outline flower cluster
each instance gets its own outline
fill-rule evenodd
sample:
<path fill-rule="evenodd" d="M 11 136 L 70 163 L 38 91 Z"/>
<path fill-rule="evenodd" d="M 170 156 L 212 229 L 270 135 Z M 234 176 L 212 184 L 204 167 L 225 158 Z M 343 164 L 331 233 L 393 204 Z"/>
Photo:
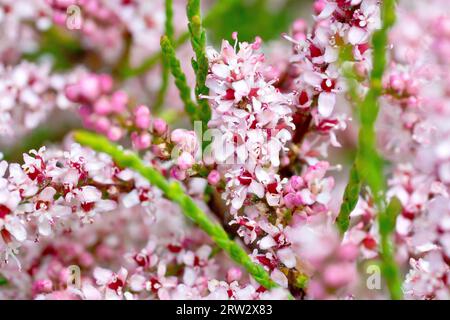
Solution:
<path fill-rule="evenodd" d="M 11 138 L 18 137 L 34 129 L 46 119 L 52 111 L 59 109 L 64 110 L 73 106 L 64 94 L 64 89 L 66 85 L 77 78 L 83 71 L 77 70 L 72 73 L 64 74 L 52 73 L 50 64 L 46 63 L 42 64 L 35 64 L 27 62 L 22 62 L 14 66 L 8 66 L 0 65 L 0 137 L 7 138 Z"/>
<path fill-rule="evenodd" d="M 33 150 L 28 154 L 24 154 L 24 165 L 1 161 L 0 200 L 2 246 L 2 253 L 6 262 L 10 256 L 18 253 L 17 249 L 25 242 L 49 236 L 55 232 L 62 232 L 70 229 L 74 225 L 82 223 L 91 223 L 94 216 L 98 213 L 107 212 L 116 208 L 120 202 L 126 207 L 132 207 L 138 203 L 150 206 L 151 200 L 155 195 L 153 188 L 141 178 L 130 170 L 121 170 L 116 167 L 109 157 L 102 155 L 97 155 L 91 150 L 83 148 L 73 143 L 68 151 L 47 150 L 43 147 L 39 151 Z"/>
<path fill-rule="evenodd" d="M 235 1 L 220 1 L 220 6 L 205 0 L 200 11 L 199 1 L 48 0 L 44 1 L 0 0 L 0 91 L 0 299 L 344 299 L 365 298 L 450 299 L 450 130 L 448 125 L 450 100 L 450 14 L 446 0 L 399 1 L 394 25 L 393 0 L 314 0 L 312 25 L 300 18 L 276 41 L 239 42 L 237 31 L 216 50 L 213 31 L 203 29 L 233 9 Z M 357 155 L 348 179 L 346 158 Z M 359 136 L 354 135 L 356 114 L 360 120 Z M 189 37 L 192 49 L 182 45 Z M 37 127 L 48 129 L 42 137 Z M 372 270 L 373 287 L 367 278 Z M 51 131 L 60 125 L 62 133 Z"/>

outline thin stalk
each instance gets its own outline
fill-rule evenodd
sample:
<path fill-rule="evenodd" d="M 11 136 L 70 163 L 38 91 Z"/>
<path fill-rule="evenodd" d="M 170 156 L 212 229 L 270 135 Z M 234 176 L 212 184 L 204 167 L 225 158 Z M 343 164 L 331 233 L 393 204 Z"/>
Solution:
<path fill-rule="evenodd" d="M 152 110 L 155 114 L 159 114 L 160 110 L 164 103 L 167 91 L 169 87 L 170 71 L 169 59 L 164 55 L 161 60 L 162 75 L 160 88 L 158 91 L 156 99 L 154 104 Z M 173 14 L 173 0 L 165 0 L 165 18 L 166 16 L 165 25 L 165 34 L 172 43 L 174 43 L 174 37 Z"/>
<path fill-rule="evenodd" d="M 388 32 L 395 22 L 395 0 L 385 0 L 381 2 L 382 28 L 375 32 L 372 39 L 373 57 L 373 69 L 370 76 L 370 88 L 361 104 L 359 112 L 360 122 L 360 128 L 358 140 L 358 148 L 355 163 L 356 172 L 363 182 L 367 183 L 372 193 L 378 214 L 378 221 L 380 228 L 380 250 L 382 273 L 385 279 L 392 299 L 402 299 L 402 283 L 399 270 L 395 260 L 395 249 L 392 240 L 392 234 L 394 231 L 395 219 L 392 223 L 394 213 L 399 205 L 397 201 L 393 204 L 386 205 L 386 183 L 383 171 L 383 160 L 378 153 L 376 146 L 376 139 L 375 124 L 379 111 L 379 105 L 378 101 L 382 93 L 382 79 L 386 65 L 386 48 L 388 44 Z M 347 187 L 355 182 L 351 178 Z"/>
<path fill-rule="evenodd" d="M 268 289 L 279 287 L 270 277 L 263 267 L 253 262 L 243 248 L 230 239 L 228 235 L 221 225 L 211 220 L 209 216 L 197 205 L 193 199 L 184 192 L 182 186 L 177 182 L 170 182 L 157 170 L 145 164 L 136 153 L 130 151 L 126 151 L 118 145 L 111 142 L 101 135 L 85 131 L 75 131 L 74 136 L 76 141 L 97 151 L 109 154 L 119 167 L 132 169 L 146 179 L 153 185 L 161 190 L 166 197 L 179 205 L 184 215 L 192 220 L 204 231 L 208 234 L 218 247 L 225 251 L 235 262 L 244 267 L 253 278 L 264 287 Z"/>

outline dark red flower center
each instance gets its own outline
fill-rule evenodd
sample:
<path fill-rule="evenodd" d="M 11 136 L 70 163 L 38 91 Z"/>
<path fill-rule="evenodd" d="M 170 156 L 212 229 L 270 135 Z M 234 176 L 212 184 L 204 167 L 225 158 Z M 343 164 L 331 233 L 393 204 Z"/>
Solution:
<path fill-rule="evenodd" d="M 309 48 L 311 57 L 313 58 L 317 57 L 322 56 L 322 52 L 318 47 L 313 44 L 312 45 L 311 43 Z"/>
<path fill-rule="evenodd" d="M 85 202 L 81 204 L 81 209 L 82 207 L 83 211 L 87 212 L 91 211 L 94 207 L 95 206 L 95 202 Z"/>
<path fill-rule="evenodd" d="M 0 219 L 4 219 L 6 215 L 10 214 L 11 212 L 11 210 L 9 208 L 2 204 L 0 204 Z"/>
<path fill-rule="evenodd" d="M 363 245 L 368 249 L 371 250 L 375 248 L 376 248 L 377 243 L 376 242 L 372 237 L 368 236 L 366 236 L 363 241 Z"/>
<path fill-rule="evenodd" d="M 334 79 L 323 79 L 321 85 L 322 90 L 326 92 L 330 92 L 335 88 L 336 82 Z"/>
<path fill-rule="evenodd" d="M 235 98 L 235 90 L 231 89 L 227 89 L 226 91 L 225 100 L 234 100 Z"/>
<path fill-rule="evenodd" d="M 304 91 L 302 91 L 299 97 L 299 104 L 302 105 L 306 105 L 304 104 L 308 103 L 309 99 L 308 94 Z"/>
<path fill-rule="evenodd" d="M 120 288 L 123 287 L 124 284 L 122 280 L 118 278 L 117 277 L 114 281 L 108 284 L 108 288 L 109 288 L 116 291 Z"/>
<path fill-rule="evenodd" d="M 269 192 L 275 194 L 273 193 L 278 193 L 277 188 L 278 185 L 277 182 L 272 182 L 274 183 L 271 183 L 267 185 L 267 189 Z"/>
<path fill-rule="evenodd" d="M 251 184 L 252 180 L 252 176 L 250 172 L 246 171 L 244 171 L 238 178 L 239 182 L 243 185 L 247 186 Z"/>

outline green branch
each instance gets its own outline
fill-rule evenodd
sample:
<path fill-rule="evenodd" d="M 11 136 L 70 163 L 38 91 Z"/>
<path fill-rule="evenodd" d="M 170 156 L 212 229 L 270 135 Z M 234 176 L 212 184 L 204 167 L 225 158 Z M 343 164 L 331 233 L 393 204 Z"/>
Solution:
<path fill-rule="evenodd" d="M 133 68 L 129 66 L 123 69 L 121 76 L 125 79 L 142 75 L 158 64 L 158 63 L 162 58 L 162 52 L 160 51 L 146 58 L 138 67 Z M 221 1 L 216 1 L 204 19 L 204 23 L 206 26 L 211 25 L 214 21 L 220 17 L 233 5 L 241 0 L 219 0 Z M 176 49 L 185 43 L 190 37 L 189 31 L 179 36 L 173 43 L 174 48 Z"/>
<path fill-rule="evenodd" d="M 161 44 L 162 52 L 169 65 L 172 74 L 175 79 L 175 83 L 179 91 L 181 99 L 184 104 L 185 110 L 190 117 L 192 121 L 198 120 L 197 108 L 196 104 L 192 101 L 191 96 L 191 89 L 188 84 L 184 73 L 181 67 L 180 61 L 177 59 L 175 50 L 167 36 L 163 36 L 161 39 Z"/>
<path fill-rule="evenodd" d="M 83 145 L 88 146 L 97 151 L 110 155 L 119 167 L 132 169 L 137 172 L 162 191 L 166 197 L 179 205 L 186 216 L 192 220 L 204 231 L 205 231 L 220 248 L 227 252 L 230 257 L 237 263 L 243 266 L 252 277 L 265 288 L 270 289 L 278 287 L 276 283 L 272 281 L 269 275 L 263 267 L 253 262 L 243 248 L 229 238 L 228 235 L 221 225 L 212 221 L 208 216 L 195 202 L 191 197 L 185 194 L 179 182 L 170 182 L 157 170 L 144 164 L 137 154 L 129 151 L 125 151 L 119 146 L 111 142 L 104 137 L 97 134 L 84 131 L 76 131 L 74 135 L 75 140 Z"/>
<path fill-rule="evenodd" d="M 165 0 L 165 27 L 165 33 L 168 38 L 172 43 L 174 40 L 174 35 L 175 33 L 173 23 L 173 0 Z"/>
<path fill-rule="evenodd" d="M 361 182 L 359 174 L 356 168 L 355 164 L 352 165 L 349 175 L 349 181 L 345 189 L 342 203 L 339 214 L 336 221 L 339 231 L 343 234 L 347 231 L 349 226 L 350 220 L 350 215 L 356 206 L 358 200 L 361 187 Z"/>
<path fill-rule="evenodd" d="M 150 70 L 159 63 L 163 56 L 162 51 L 159 51 L 145 59 L 143 63 L 137 67 L 133 68 L 129 66 L 125 67 L 121 72 L 121 77 L 124 79 L 133 78 L 131 77 L 139 76 L 145 73 Z M 182 45 L 189 39 L 189 33 L 185 33 L 178 37 L 175 41 L 173 45 L 175 49 L 179 48 Z"/>
<path fill-rule="evenodd" d="M 169 60 L 167 56 L 163 56 L 161 60 L 162 73 L 160 89 L 158 91 L 156 99 L 154 104 L 152 110 L 155 114 L 159 114 L 160 110 L 164 103 L 166 94 L 169 87 L 170 69 Z M 174 37 L 173 14 L 173 0 L 165 0 L 165 34 L 172 43 L 174 43 Z"/>
<path fill-rule="evenodd" d="M 206 54 L 206 32 L 202 26 L 201 13 L 200 0 L 188 0 L 187 7 L 188 27 L 190 35 L 191 43 L 193 49 L 196 57 L 196 59 L 192 59 L 192 65 L 196 75 L 196 84 L 195 91 L 198 104 L 200 108 L 199 120 L 200 118 L 205 126 L 211 117 L 209 102 L 201 97 L 209 94 L 209 90 L 205 84 L 209 68 L 209 63 Z"/>
<path fill-rule="evenodd" d="M 387 284 L 392 299 L 402 299 L 402 294 L 400 273 L 395 262 L 395 250 L 392 241 L 392 234 L 395 228 L 395 213 L 400 205 L 398 201 L 394 200 L 387 207 L 385 198 L 386 194 L 386 183 L 383 172 L 383 160 L 377 151 L 375 125 L 379 110 L 378 100 L 382 93 L 382 79 L 386 65 L 386 48 L 388 44 L 388 32 L 395 22 L 395 0 L 384 0 L 381 5 L 382 27 L 374 33 L 372 40 L 373 58 L 373 69 L 370 76 L 370 88 L 361 104 L 359 112 L 360 122 L 360 129 L 358 139 L 358 148 L 353 171 L 345 193 L 350 196 L 340 209 L 345 212 L 339 216 L 341 231 L 348 227 L 345 223 L 347 212 L 354 204 L 357 176 L 370 187 L 378 214 L 378 221 L 380 229 L 380 251 L 382 272 Z"/>
<path fill-rule="evenodd" d="M 378 217 L 379 223 L 379 228 L 381 243 L 380 245 L 382 258 L 381 270 L 390 291 L 391 298 L 397 300 L 401 300 L 403 296 L 402 287 L 399 270 L 395 260 L 395 249 L 390 236 L 395 232 L 396 219 L 402 208 L 400 201 L 394 197 L 392 199 L 384 212 L 380 212 Z"/>

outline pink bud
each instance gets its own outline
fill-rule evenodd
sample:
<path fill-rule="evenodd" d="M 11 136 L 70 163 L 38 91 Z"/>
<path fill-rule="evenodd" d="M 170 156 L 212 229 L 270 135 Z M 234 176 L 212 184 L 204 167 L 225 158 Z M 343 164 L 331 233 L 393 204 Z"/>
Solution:
<path fill-rule="evenodd" d="M 52 290 L 53 285 L 51 280 L 47 279 L 43 279 L 41 280 L 37 280 L 33 283 L 32 288 L 32 290 L 34 294 L 47 293 L 51 292 Z"/>
<path fill-rule="evenodd" d="M 111 103 L 113 111 L 117 113 L 121 113 L 125 111 L 126 110 L 126 106 L 128 102 L 128 96 L 125 92 L 121 91 L 115 91 L 111 98 Z"/>
<path fill-rule="evenodd" d="M 177 162 L 178 166 L 183 170 L 186 170 L 190 168 L 194 165 L 195 161 L 193 157 L 190 153 L 186 152 L 182 152 L 180 156 L 178 157 Z"/>
<path fill-rule="evenodd" d="M 80 94 L 78 85 L 68 85 L 65 89 L 65 94 L 68 99 L 73 102 L 78 102 Z"/>
<path fill-rule="evenodd" d="M 99 78 L 100 86 L 103 93 L 107 93 L 111 91 L 113 86 L 113 80 L 111 76 L 106 74 L 103 74 L 99 76 Z"/>
<path fill-rule="evenodd" d="M 106 97 L 101 97 L 101 98 L 97 100 L 94 104 L 94 112 L 100 115 L 106 115 L 112 111 L 111 105 L 109 101 Z"/>
<path fill-rule="evenodd" d="M 339 259 L 340 258 L 344 260 L 351 261 L 352 261 L 357 258 L 358 254 L 359 254 L 358 249 L 358 247 L 351 243 L 350 243 L 342 245 L 339 249 L 338 252 Z"/>
<path fill-rule="evenodd" d="M 133 132 L 131 135 L 131 137 L 133 144 L 136 149 L 141 150 L 149 148 L 151 144 L 151 136 L 149 133 L 145 132 L 138 134 L 137 132 Z"/>
<path fill-rule="evenodd" d="M 325 7 L 326 6 L 326 2 L 323 0 L 316 0 L 313 6 L 315 14 L 318 15 L 320 14 Z"/>
<path fill-rule="evenodd" d="M 117 127 L 111 127 L 108 132 L 107 135 L 108 139 L 109 139 L 112 141 L 117 141 L 122 137 L 123 133 L 121 128 Z"/>
<path fill-rule="evenodd" d="M 55 12 L 53 15 L 53 22 L 57 25 L 64 25 L 66 21 L 66 15 L 63 13 Z"/>
<path fill-rule="evenodd" d="M 242 272 L 239 268 L 233 267 L 229 269 L 227 273 L 227 281 L 230 282 L 236 281 L 240 280 L 242 276 Z"/>
<path fill-rule="evenodd" d="M 252 44 L 252 48 L 253 50 L 257 50 L 260 49 L 262 43 L 262 39 L 260 37 L 256 37 L 254 43 Z"/>
<path fill-rule="evenodd" d="M 220 180 L 220 175 L 218 171 L 216 170 L 212 170 L 208 175 L 207 179 L 209 184 L 213 185 L 213 186 L 217 185 L 217 184 Z"/>
<path fill-rule="evenodd" d="M 416 82 L 412 80 L 408 81 L 407 80 L 406 86 L 406 90 L 408 94 L 414 96 L 418 94 L 419 92 L 419 88 Z"/>
<path fill-rule="evenodd" d="M 168 126 L 166 122 L 162 119 L 158 118 L 155 118 L 153 124 L 153 129 L 156 134 L 160 135 L 164 135 L 166 132 L 168 128 Z"/>
<path fill-rule="evenodd" d="M 57 7 L 64 8 L 70 6 L 70 5 L 75 3 L 75 1 L 73 0 L 54 0 L 54 5 L 59 6 Z M 47 1 L 51 3 L 53 1 L 49 0 L 51 1 Z"/>
<path fill-rule="evenodd" d="M 170 171 L 170 176 L 175 179 L 178 180 L 182 181 L 183 180 L 186 178 L 186 172 L 178 167 L 173 167 Z"/>
<path fill-rule="evenodd" d="M 328 286 L 338 288 L 336 287 L 341 287 L 350 283 L 353 279 L 355 275 L 355 271 L 352 265 L 347 263 L 336 263 L 336 264 L 328 266 L 325 270 L 323 275 L 324 281 Z"/>
<path fill-rule="evenodd" d="M 293 209 L 296 205 L 296 197 L 295 193 L 289 193 L 285 195 L 283 199 L 284 199 L 285 206 L 290 209 Z"/>
<path fill-rule="evenodd" d="M 71 273 L 69 269 L 65 268 L 61 269 L 58 275 L 58 280 L 62 283 L 67 283 L 70 279 Z"/>
<path fill-rule="evenodd" d="M 305 20 L 303 19 L 298 19 L 293 23 L 292 28 L 293 32 L 305 32 L 307 28 L 307 24 Z"/>
<path fill-rule="evenodd" d="M 87 100 L 92 102 L 96 100 L 100 96 L 101 92 L 100 83 L 96 75 L 92 74 L 87 76 L 80 81 L 79 86 L 80 93 L 83 98 Z"/>
<path fill-rule="evenodd" d="M 105 133 L 108 132 L 109 128 L 110 128 L 111 124 L 108 118 L 104 117 L 101 117 L 97 119 L 95 123 L 95 130 L 99 132 Z"/>
<path fill-rule="evenodd" d="M 184 139 L 186 135 L 186 130 L 182 129 L 176 129 L 172 131 L 171 136 L 171 141 L 177 144 L 181 143 Z"/>
<path fill-rule="evenodd" d="M 299 176 L 292 176 L 289 181 L 293 189 L 297 191 L 305 185 L 303 178 Z"/>
<path fill-rule="evenodd" d="M 136 107 L 134 111 L 135 119 L 135 123 L 137 127 L 141 129 L 146 130 L 150 127 L 151 121 L 150 116 L 150 112 L 149 108 L 144 105 L 139 105 L 141 106 Z"/>
<path fill-rule="evenodd" d="M 389 84 L 392 89 L 398 92 L 400 92 L 404 90 L 405 84 L 402 78 L 403 77 L 401 77 L 397 75 L 391 75 L 389 79 Z"/>
<path fill-rule="evenodd" d="M 290 77 L 295 78 L 299 76 L 302 72 L 302 68 L 299 66 L 294 64 L 288 68 L 288 73 Z"/>
<path fill-rule="evenodd" d="M 163 158 L 164 157 L 163 148 L 162 150 L 161 146 L 157 145 L 152 145 L 151 148 L 151 152 L 157 157 Z"/>
<path fill-rule="evenodd" d="M 308 296 L 309 296 L 315 299 L 325 299 L 326 297 L 326 290 L 321 282 L 321 281 L 313 279 L 308 284 Z"/>
<path fill-rule="evenodd" d="M 93 265 L 95 261 L 94 260 L 93 255 L 88 252 L 83 252 L 83 253 L 79 255 L 78 260 L 81 266 L 85 267 L 89 267 Z"/>
<path fill-rule="evenodd" d="M 110 259 L 114 256 L 114 252 L 109 246 L 102 244 L 101 244 L 96 248 L 95 252 L 95 256 L 101 259 L 106 260 Z"/>
<path fill-rule="evenodd" d="M 89 19 L 89 20 L 84 21 L 82 30 L 81 31 L 87 36 L 92 35 L 99 31 L 94 21 L 93 21 Z"/>
<path fill-rule="evenodd" d="M 281 161 L 281 165 L 284 166 L 288 166 L 290 164 L 290 160 L 288 156 L 282 156 Z"/>

